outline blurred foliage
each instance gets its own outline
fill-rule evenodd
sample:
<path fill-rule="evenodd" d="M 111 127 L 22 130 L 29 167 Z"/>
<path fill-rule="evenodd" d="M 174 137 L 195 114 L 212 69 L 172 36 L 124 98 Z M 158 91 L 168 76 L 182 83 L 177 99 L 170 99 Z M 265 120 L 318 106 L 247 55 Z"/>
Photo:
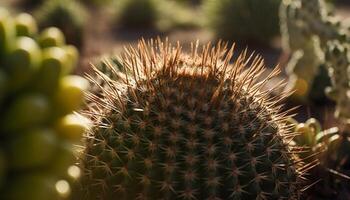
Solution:
<path fill-rule="evenodd" d="M 121 0 L 115 3 L 116 11 L 115 9 L 116 15 L 115 17 L 117 26 L 125 28 L 138 29 L 146 28 L 155 29 L 159 31 L 168 31 L 172 29 L 179 28 L 190 28 L 199 26 L 198 21 L 196 19 L 198 12 L 186 4 L 182 4 L 176 1 L 150 0 Z"/>
<path fill-rule="evenodd" d="M 227 40 L 231 40 L 245 42 L 251 41 L 265 44 L 269 44 L 270 40 L 279 34 L 279 18 L 278 13 L 281 0 L 206 0 L 203 5 L 206 18 L 208 19 L 207 24 L 213 31 L 217 38 L 221 38 Z"/>
<path fill-rule="evenodd" d="M 87 5 L 98 6 L 109 6 L 112 2 L 113 4 L 114 0 L 81 0 L 79 1 Z"/>
<path fill-rule="evenodd" d="M 84 29 L 88 15 L 87 12 L 81 3 L 75 0 L 48 0 L 41 6 L 36 10 L 35 15 L 38 21 L 40 28 L 44 28 L 48 27 L 53 26 L 60 28 L 63 32 L 66 38 L 68 43 L 73 44 L 79 47 L 83 46 Z"/>
<path fill-rule="evenodd" d="M 119 26 L 130 28 L 147 28 L 154 27 L 158 18 L 158 11 L 157 7 L 159 3 L 162 0 L 120 0 L 115 3 L 116 5 L 116 19 Z"/>

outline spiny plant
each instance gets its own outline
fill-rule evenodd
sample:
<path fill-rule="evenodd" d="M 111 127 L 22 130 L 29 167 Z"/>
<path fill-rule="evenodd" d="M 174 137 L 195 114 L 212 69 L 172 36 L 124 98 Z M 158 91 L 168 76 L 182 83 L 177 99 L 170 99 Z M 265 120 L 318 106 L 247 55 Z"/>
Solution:
<path fill-rule="evenodd" d="M 325 100 L 324 91 L 325 88 L 330 85 L 329 77 L 325 66 L 325 62 L 323 58 L 322 52 L 319 47 L 320 43 L 319 39 L 310 31 L 309 32 L 308 24 L 304 22 L 303 15 L 299 13 L 298 8 L 301 6 L 300 1 L 292 1 L 286 0 L 281 4 L 280 13 L 282 42 L 284 51 L 291 54 L 291 58 L 287 66 L 287 73 L 289 77 L 288 89 L 293 89 L 297 91 L 292 96 L 299 100 L 304 101 L 313 100 L 314 102 Z M 315 13 L 313 17 L 320 18 L 324 18 L 328 16 L 325 2 L 321 2 L 321 4 L 317 4 L 313 9 Z"/>
<path fill-rule="evenodd" d="M 79 141 L 87 125 L 81 118 L 73 114 L 73 110 L 78 110 L 84 99 L 84 91 L 88 86 L 88 81 L 79 76 L 69 75 L 77 64 L 78 54 L 77 50 L 74 46 L 66 45 L 62 34 L 57 28 L 50 28 L 41 33 L 37 32 L 36 22 L 30 14 L 20 14 L 13 18 L 7 10 L 0 8 L 0 136 L 0 199 L 5 200 L 55 200 L 67 198 L 69 191 L 69 176 L 67 172 L 68 168 L 75 163 L 74 149 L 73 145 Z"/>
<path fill-rule="evenodd" d="M 188 5 L 184 5 L 178 2 L 174 1 L 148 0 L 120 0 L 115 3 L 116 8 L 115 15 L 115 21 L 117 26 L 119 27 L 135 29 L 140 28 L 144 28 L 153 29 L 157 31 L 164 32 L 177 28 L 195 28 L 200 26 L 199 20 L 195 20 L 199 12 Z"/>
<path fill-rule="evenodd" d="M 350 161 L 348 154 L 350 150 L 349 132 L 342 130 L 337 127 L 333 127 L 327 129 L 323 129 L 319 121 L 313 118 L 309 118 L 305 123 L 299 123 L 294 120 L 292 122 L 295 132 L 300 133 L 294 140 L 296 144 L 311 150 L 300 154 L 300 157 L 304 158 L 305 162 L 311 161 L 319 163 L 316 167 L 310 170 L 307 177 L 310 182 L 314 182 L 312 188 L 308 190 L 307 194 L 309 198 L 314 199 L 337 199 L 337 200 L 350 198 L 348 188 L 350 183 L 349 179 Z M 312 159 L 316 157 L 318 159 Z"/>
<path fill-rule="evenodd" d="M 159 14 L 157 4 L 161 1 L 157 0 L 121 0 L 116 2 L 116 21 L 119 26 L 130 28 L 151 28 L 155 27 L 157 19 Z"/>
<path fill-rule="evenodd" d="M 230 65 L 233 54 L 233 47 L 229 50 L 221 42 L 214 47 L 209 44 L 203 47 L 203 51 L 199 53 L 198 44 L 193 45 L 189 54 L 182 53 L 180 44 L 173 46 L 168 42 L 158 40 L 142 41 L 138 43 L 137 48 L 129 47 L 121 57 L 120 63 L 131 73 L 121 73 L 113 66 L 109 67 L 116 79 L 111 79 L 95 67 L 96 77 L 91 75 L 90 80 L 101 88 L 103 94 L 89 94 L 87 98 L 91 101 L 90 110 L 86 113 L 93 120 L 95 125 L 85 139 L 85 148 L 81 156 L 82 178 L 80 182 L 82 199 L 113 199 L 117 197 L 121 199 L 298 199 L 300 190 L 302 175 L 311 165 L 302 166 L 295 151 L 288 143 L 294 135 L 288 128 L 285 121 L 288 112 L 281 112 L 279 102 L 288 96 L 287 93 L 277 97 L 268 97 L 272 90 L 262 90 L 267 81 L 280 72 L 276 67 L 267 78 L 257 81 L 265 69 L 262 57 L 247 56 L 245 51 Z M 98 83 L 98 79 L 103 80 L 104 86 Z"/>
<path fill-rule="evenodd" d="M 87 16 L 87 12 L 82 4 L 76 0 L 48 0 L 36 10 L 35 16 L 38 21 L 38 23 L 41 28 L 45 28 L 53 26 L 58 27 L 64 34 L 66 38 L 68 43 L 72 44 L 80 48 L 83 44 L 84 36 L 84 30 L 86 22 Z"/>
<path fill-rule="evenodd" d="M 285 37 L 286 44 L 293 50 L 298 50 L 300 47 L 305 53 L 305 48 L 301 47 L 307 40 L 309 45 L 317 54 L 318 62 L 323 62 L 325 65 L 331 78 L 331 86 L 326 89 L 327 96 L 336 102 L 336 106 L 334 116 L 338 123 L 336 129 L 339 131 L 322 131 L 317 135 L 321 136 L 322 140 L 314 140 L 319 144 L 323 146 L 324 152 L 320 154 L 321 167 L 331 172 L 335 176 L 325 178 L 332 190 L 334 196 L 326 197 L 334 199 L 350 199 L 349 190 L 349 181 L 343 181 L 345 177 L 349 177 L 350 163 L 347 153 L 349 149 L 350 127 L 349 123 L 350 115 L 350 98 L 349 94 L 350 88 L 350 62 L 349 45 L 350 39 L 349 28 L 342 23 L 327 9 L 323 0 L 298 0 L 292 1 L 288 0 L 284 0 L 281 9 L 281 14 L 285 21 L 285 23 L 282 27 Z M 317 71 L 317 65 L 304 66 L 304 70 L 299 71 L 301 67 L 293 66 L 291 71 L 297 75 L 304 77 L 312 74 L 306 74 L 302 75 L 305 70 L 312 72 Z M 312 60 L 316 58 L 304 58 Z M 314 176 L 318 177 L 318 173 Z M 312 40 L 317 42 L 311 42 Z"/>
<path fill-rule="evenodd" d="M 204 10 L 208 20 L 207 24 L 213 31 L 217 37 L 227 40 L 241 41 L 245 42 L 250 41 L 258 42 L 264 44 L 269 44 L 272 38 L 279 35 L 279 20 L 278 11 L 281 0 L 219 0 L 221 1 L 213 0 L 206 0 L 204 3 Z"/>
<path fill-rule="evenodd" d="M 327 11 L 324 1 L 320 0 L 312 0 L 308 1 L 304 0 L 292 1 L 288 0 L 283 0 L 281 16 L 284 12 L 285 23 L 282 29 L 285 36 L 285 43 L 290 49 L 298 51 L 305 43 L 305 41 L 318 41 L 309 45 L 311 48 L 318 52 L 318 59 L 325 63 L 331 78 L 332 84 L 327 90 L 328 96 L 337 103 L 335 117 L 342 123 L 346 124 L 350 116 L 350 98 L 348 94 L 350 86 L 350 76 L 349 72 L 350 64 L 350 56 L 348 52 L 350 37 L 347 27 L 344 25 Z M 291 71 L 299 76 L 306 70 L 313 72 L 317 71 L 317 65 L 309 65 L 305 67 L 303 72 L 298 70 L 302 68 L 293 67 Z M 314 57 L 309 59 L 315 59 Z"/>

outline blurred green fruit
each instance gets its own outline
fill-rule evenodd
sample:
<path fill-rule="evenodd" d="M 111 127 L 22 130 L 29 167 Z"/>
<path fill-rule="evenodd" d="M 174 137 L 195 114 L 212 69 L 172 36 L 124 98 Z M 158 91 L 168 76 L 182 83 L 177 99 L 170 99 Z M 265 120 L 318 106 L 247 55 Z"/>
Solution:
<path fill-rule="evenodd" d="M 32 37 L 36 35 L 38 31 L 38 29 L 37 24 L 34 18 L 29 14 L 25 13 L 21 13 L 15 18 L 16 30 L 17 36 L 27 36 Z"/>
<path fill-rule="evenodd" d="M 8 151 L 8 155 L 9 165 L 15 170 L 23 170 L 31 168 L 39 167 L 48 165 L 50 161 L 53 157 L 56 149 L 57 138 L 55 132 L 49 129 L 37 129 L 22 134 L 18 136 L 11 141 L 9 145 Z"/>
<path fill-rule="evenodd" d="M 11 17 L 8 11 L 2 8 L 0 8 L 0 58 L 2 59 L 3 56 L 5 52 L 8 52 L 14 40 L 15 36 L 15 27 Z"/>
<path fill-rule="evenodd" d="M 29 174 L 31 175 L 20 176 L 13 178 L 10 183 L 5 186 L 4 194 L 0 194 L 0 199 L 13 200 L 58 200 L 58 194 L 54 186 L 55 186 L 56 179 L 50 178 L 44 174 Z"/>
<path fill-rule="evenodd" d="M 86 130 L 88 129 L 89 125 L 89 121 L 85 118 L 79 115 L 75 114 L 70 114 L 60 119 L 57 123 L 56 129 L 57 129 L 58 134 L 64 138 L 68 139 L 72 141 L 79 141 Z"/>
<path fill-rule="evenodd" d="M 74 153 L 74 147 L 72 143 L 64 142 L 62 142 L 58 144 L 57 150 L 55 153 L 54 159 L 50 162 L 48 173 L 57 175 L 59 179 L 64 179 L 69 178 L 68 175 L 68 169 L 71 165 L 75 164 L 77 160 Z"/>
<path fill-rule="evenodd" d="M 43 56 L 41 68 L 36 76 L 35 84 L 35 88 L 39 91 L 50 95 L 56 91 L 58 87 L 59 81 L 60 78 L 64 75 L 68 73 L 70 69 L 67 69 L 69 66 L 66 65 L 68 58 L 67 54 L 66 53 L 62 48 L 58 47 L 51 47 L 43 50 Z"/>
<path fill-rule="evenodd" d="M 22 130 L 42 124 L 48 118 L 49 114 L 49 103 L 46 97 L 41 95 L 37 95 L 31 94 L 33 95 L 27 95 L 19 97 L 13 101 L 3 118 L 1 123 L 2 130 L 11 132 L 13 131 Z"/>
<path fill-rule="evenodd" d="M 64 35 L 60 29 L 54 27 L 50 27 L 50 28 L 45 29 L 41 34 L 39 38 L 39 43 L 42 48 L 54 47 L 59 46 L 63 46 L 65 43 L 65 39 Z"/>
<path fill-rule="evenodd" d="M 311 144 L 313 144 L 314 137 L 312 137 L 311 131 L 309 127 L 304 123 L 300 123 L 296 126 L 295 130 L 299 135 L 295 137 L 295 141 L 296 141 L 298 145 L 302 146 L 304 145 L 311 146 Z"/>
<path fill-rule="evenodd" d="M 41 58 L 41 51 L 39 47 L 35 41 L 31 38 L 27 37 L 19 37 L 16 41 L 14 45 L 14 49 L 10 52 L 6 59 L 8 60 L 5 65 L 5 69 L 9 75 L 11 88 L 15 90 L 20 88 L 24 86 L 30 79 L 35 71 L 39 66 Z"/>
<path fill-rule="evenodd" d="M 77 65 L 78 63 L 79 56 L 79 52 L 78 52 L 77 48 L 72 45 L 67 45 L 62 47 L 65 52 L 66 52 L 67 58 L 67 68 L 69 73 L 73 71 Z"/>
<path fill-rule="evenodd" d="M 57 90 L 55 101 L 57 105 L 58 108 L 59 106 L 59 112 L 63 114 L 66 114 L 73 111 L 78 109 L 82 104 L 84 100 L 84 91 L 88 90 L 89 85 L 88 81 L 85 79 L 79 76 L 66 76 L 61 79 L 59 85 L 58 92 Z"/>
<path fill-rule="evenodd" d="M 321 132 L 322 128 L 320 123 L 317 119 L 313 118 L 308 119 L 305 123 L 307 127 L 308 125 L 308 127 L 312 133 L 313 137 L 315 138 L 316 135 L 320 132 Z"/>

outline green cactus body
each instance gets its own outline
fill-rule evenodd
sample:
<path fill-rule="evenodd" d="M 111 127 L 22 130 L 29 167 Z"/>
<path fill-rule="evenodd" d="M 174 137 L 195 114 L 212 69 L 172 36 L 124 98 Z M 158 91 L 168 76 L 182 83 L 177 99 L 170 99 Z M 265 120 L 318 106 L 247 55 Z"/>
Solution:
<path fill-rule="evenodd" d="M 113 73 L 121 79 L 111 80 L 96 69 L 96 72 L 105 83 L 101 96 L 90 95 L 92 102 L 90 115 L 95 121 L 96 125 L 86 139 L 85 149 L 81 159 L 83 174 L 81 182 L 82 199 L 158 199 L 298 199 L 301 173 L 300 167 L 296 163 L 297 157 L 286 142 L 289 135 L 283 114 L 278 114 L 278 107 L 272 106 L 277 102 L 267 99 L 268 92 L 260 91 L 261 87 L 267 79 L 259 83 L 253 83 L 264 70 L 261 58 L 254 59 L 250 68 L 244 69 L 246 60 L 245 55 L 241 55 L 233 64 L 229 64 L 232 54 L 219 44 L 211 49 L 208 44 L 201 55 L 197 55 L 197 48 L 188 55 L 181 53 L 181 47 L 174 48 L 167 42 L 146 43 L 142 40 L 136 49 L 130 48 L 121 63 L 131 71 L 129 75 Z M 276 74 L 274 70 L 268 78 Z"/>
<path fill-rule="evenodd" d="M 123 27 L 130 28 L 154 28 L 154 25 L 155 27 L 158 16 L 158 9 L 157 4 L 161 2 L 162 1 L 156 0 L 122 0 L 115 3 L 117 7 L 116 12 L 116 19 L 118 24 Z"/>
<path fill-rule="evenodd" d="M 228 40 L 241 41 L 245 42 L 250 41 L 259 42 L 265 44 L 269 44 L 273 38 L 279 34 L 279 22 L 278 11 L 281 0 L 222 0 L 219 1 L 215 0 L 206 0 L 203 4 L 208 20 L 207 24 L 212 29 L 216 36 L 216 37 Z"/>

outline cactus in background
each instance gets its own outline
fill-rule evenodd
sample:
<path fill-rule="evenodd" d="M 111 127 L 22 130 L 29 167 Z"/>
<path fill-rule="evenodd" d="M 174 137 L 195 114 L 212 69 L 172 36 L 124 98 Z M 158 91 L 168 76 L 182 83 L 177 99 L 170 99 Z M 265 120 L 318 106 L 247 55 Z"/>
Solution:
<path fill-rule="evenodd" d="M 320 66 L 324 63 L 323 59 L 322 52 L 319 52 L 319 39 L 314 36 L 312 32 L 308 31 L 308 25 L 303 21 L 303 17 L 299 12 L 297 8 L 301 6 L 300 1 L 296 1 L 284 0 L 281 5 L 280 12 L 282 42 L 284 51 L 291 53 L 291 58 L 287 66 L 286 72 L 289 77 L 289 82 L 287 88 L 289 90 L 296 90 L 293 96 L 300 100 L 306 101 L 310 96 L 309 94 L 316 88 L 312 88 L 315 78 L 319 72 Z M 315 17 L 324 17 L 325 13 L 324 6 L 319 5 L 314 9 L 318 12 Z M 312 98 L 316 98 L 319 96 L 311 97 Z"/>
<path fill-rule="evenodd" d="M 344 178 L 350 176 L 349 170 L 350 162 L 348 157 L 350 127 L 349 123 L 350 115 L 350 98 L 349 94 L 350 88 L 350 56 L 348 52 L 350 39 L 350 35 L 347 27 L 328 11 L 323 0 L 284 0 L 282 6 L 281 11 L 282 19 L 284 19 L 284 24 L 282 27 L 282 31 L 285 36 L 285 44 L 290 44 L 290 48 L 293 52 L 298 53 L 300 47 L 302 52 L 306 49 L 302 47 L 304 42 L 312 38 L 316 41 L 313 46 L 314 50 L 318 52 L 316 57 L 303 59 L 319 59 L 326 67 L 331 78 L 331 86 L 326 89 L 326 95 L 336 102 L 335 117 L 338 121 L 338 127 L 321 131 L 317 131 L 310 136 L 316 141 L 314 145 L 309 145 L 313 150 L 315 154 L 319 154 L 318 158 L 321 164 L 320 166 L 323 171 L 330 172 L 324 177 L 323 181 L 328 183 L 320 186 L 332 188 L 333 196 L 328 196 L 327 199 L 349 199 L 349 181 Z M 298 76 L 305 77 L 306 71 L 317 71 L 317 66 L 308 65 L 299 71 L 297 67 L 290 69 Z M 315 176 L 319 178 L 319 172 L 317 172 Z M 321 191 L 328 191 L 324 187 Z M 308 69 L 308 67 L 314 67 L 314 69 Z M 322 151 L 318 148 L 313 147 L 321 147 Z M 310 77 L 315 74 L 309 74 Z"/>
<path fill-rule="evenodd" d="M 213 48 L 209 45 L 203 47 L 203 52 L 198 54 L 198 45 L 192 45 L 192 51 L 188 54 L 182 54 L 180 45 L 174 46 L 167 42 L 150 40 L 147 44 L 144 40 L 139 43 L 137 48 L 130 47 L 119 62 L 129 70 L 131 74 L 119 73 L 114 65 L 109 67 L 113 75 L 119 78 L 113 80 L 95 68 L 97 79 L 102 79 L 105 86 L 99 85 L 102 89 L 102 94 L 90 94 L 89 99 L 93 102 L 88 113 L 95 125 L 85 139 L 85 147 L 81 159 L 83 174 L 81 181 L 82 199 L 113 199 L 117 197 L 124 199 L 274 199 L 298 199 L 300 190 L 302 173 L 311 166 L 300 167 L 301 162 L 288 143 L 293 136 L 285 122 L 285 113 L 280 113 L 278 103 L 275 99 L 268 97 L 271 91 L 260 91 L 264 84 L 278 73 L 278 69 L 273 70 L 266 80 L 256 81 L 264 71 L 264 63 L 260 57 L 252 58 L 250 67 L 246 69 L 248 59 L 245 53 L 241 54 L 233 64 L 229 64 L 233 54 L 233 47 L 229 52 L 225 45 L 219 44 Z M 91 76 L 92 83 L 98 84 L 95 77 Z M 288 95 L 282 95 L 276 99 L 283 99 Z"/>
<path fill-rule="evenodd" d="M 68 75 L 77 64 L 78 54 L 75 47 L 66 45 L 61 32 L 55 28 L 50 28 L 39 35 L 35 20 L 28 14 L 20 14 L 13 19 L 5 9 L 0 8 L 0 131 L 0 199 L 15 200 L 37 200 L 62 199 L 69 194 L 69 185 L 67 181 L 69 177 L 67 171 L 69 167 L 75 163 L 73 144 L 79 141 L 87 126 L 82 117 L 72 114 L 73 110 L 77 110 L 83 102 L 83 92 L 88 86 L 88 81 L 78 76 Z"/>
<path fill-rule="evenodd" d="M 67 43 L 72 44 L 80 48 L 83 44 L 84 36 L 84 28 L 86 23 L 87 13 L 84 6 L 76 0 L 48 0 L 36 10 L 36 14 L 35 15 L 38 21 L 38 23 L 41 28 L 45 28 L 53 26 L 58 27 L 64 34 L 67 40 Z"/>
<path fill-rule="evenodd" d="M 279 34 L 279 20 L 278 11 L 281 0 L 219 0 L 221 1 L 213 0 L 206 0 L 204 3 L 204 9 L 208 18 L 208 25 L 214 32 L 217 37 L 227 40 L 242 41 L 244 42 L 251 41 L 257 42 L 265 44 L 269 44 L 273 38 Z"/>
<path fill-rule="evenodd" d="M 300 0 L 296 1 L 284 0 L 281 7 L 281 19 L 282 35 L 284 39 L 285 49 L 289 49 L 293 54 L 289 69 L 287 71 L 291 77 L 291 87 L 294 87 L 294 80 L 296 79 L 305 81 L 310 84 L 319 70 L 321 64 L 325 65 L 329 72 L 329 76 L 331 77 L 332 89 L 328 89 L 328 96 L 337 103 L 337 109 L 336 116 L 345 120 L 350 117 L 350 99 L 346 92 L 349 91 L 349 56 L 347 52 L 349 38 L 349 34 L 346 27 L 342 24 L 328 11 L 324 1 L 316 0 L 306 1 Z M 301 53 L 301 57 L 296 55 Z"/>
<path fill-rule="evenodd" d="M 166 32 L 170 30 L 177 29 L 196 28 L 200 26 L 201 20 L 198 20 L 197 17 L 199 13 L 198 9 L 195 9 L 190 6 L 182 4 L 178 2 L 174 1 L 150 0 L 120 0 L 115 3 L 116 10 L 115 11 L 115 22 L 117 26 L 125 28 L 134 29 L 142 28 L 153 29 L 160 32 Z"/>
<path fill-rule="evenodd" d="M 116 2 L 116 21 L 118 25 L 123 27 L 130 28 L 151 28 L 155 27 L 157 20 L 159 16 L 158 7 L 159 0 L 121 0 Z"/>

